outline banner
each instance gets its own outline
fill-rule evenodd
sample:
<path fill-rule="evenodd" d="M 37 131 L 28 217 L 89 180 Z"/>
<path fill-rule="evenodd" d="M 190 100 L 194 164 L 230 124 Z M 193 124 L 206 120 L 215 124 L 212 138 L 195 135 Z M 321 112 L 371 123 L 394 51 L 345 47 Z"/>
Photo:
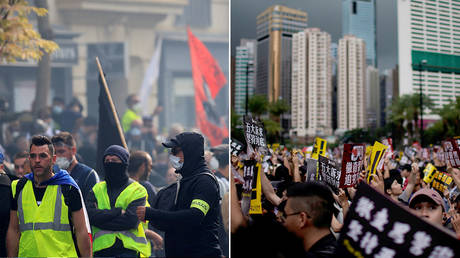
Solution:
<path fill-rule="evenodd" d="M 456 168 L 460 168 L 460 153 L 459 144 L 460 140 L 458 139 L 448 139 L 444 141 L 443 140 L 442 144 L 444 151 L 444 160 L 448 163 L 453 167 Z"/>
<path fill-rule="evenodd" d="M 358 181 L 359 175 L 362 169 L 364 161 L 365 149 L 366 148 L 365 144 L 344 144 L 344 148 L 342 158 L 342 164 L 341 171 L 342 171 L 340 179 L 340 183 L 339 187 L 341 188 L 352 187 L 356 185 Z"/>
<path fill-rule="evenodd" d="M 318 172 L 321 176 L 321 181 L 323 181 L 327 183 L 332 189 L 336 194 L 338 192 L 339 184 L 341 176 L 341 172 L 340 169 L 338 169 L 336 161 L 332 160 L 320 155 L 318 161 Z"/>
<path fill-rule="evenodd" d="M 244 145 L 240 142 L 237 140 L 233 138 L 232 137 L 230 141 L 231 155 L 237 156 L 242 152 Z"/>
<path fill-rule="evenodd" d="M 448 258 L 460 256 L 459 242 L 452 233 L 432 225 L 418 217 L 381 194 L 365 183 L 358 184 L 358 189 L 347 215 L 338 240 L 338 245 L 336 251 L 336 257 L 439 257 Z"/>
<path fill-rule="evenodd" d="M 378 164 L 378 167 L 376 167 L 380 170 L 384 170 L 384 161 L 387 157 L 388 159 L 391 158 L 393 155 L 393 151 L 392 140 L 391 138 L 387 138 L 382 141 L 382 144 L 388 147 L 388 148 L 385 153 L 383 157 Z"/>
<path fill-rule="evenodd" d="M 215 104 L 214 100 L 220 90 L 226 83 L 226 79 L 218 64 L 203 43 L 199 39 L 194 36 L 189 28 L 187 29 L 192 69 L 192 74 L 195 91 L 195 106 L 197 126 L 200 130 L 209 140 L 211 146 L 215 146 L 221 144 L 224 139 L 228 137 L 228 129 L 225 124 L 222 123 L 215 109 Z"/>
<path fill-rule="evenodd" d="M 251 146 L 255 151 L 257 147 L 259 147 L 266 148 L 265 132 L 263 123 L 260 121 L 256 120 L 249 116 L 244 116 L 243 119 L 243 124 L 244 134 L 246 141 L 247 144 Z"/>
<path fill-rule="evenodd" d="M 244 171 L 243 178 L 244 178 L 243 191 L 243 197 L 250 199 L 250 203 L 249 214 L 262 214 L 261 193 L 262 193 L 261 188 L 261 181 L 260 177 L 261 165 L 255 160 L 246 160 L 243 167 Z"/>
<path fill-rule="evenodd" d="M 326 152 L 326 148 L 327 142 L 326 140 L 318 137 L 315 138 L 315 143 L 313 148 L 312 155 L 311 157 L 318 160 L 318 156 L 324 156 Z"/>
<path fill-rule="evenodd" d="M 404 151 L 404 155 L 408 157 L 412 162 L 413 158 L 415 158 L 416 154 L 416 149 L 413 147 L 405 147 Z"/>
<path fill-rule="evenodd" d="M 368 169 L 367 182 L 369 183 L 371 179 L 372 176 L 376 174 L 377 166 L 383 156 L 385 151 L 388 147 L 376 141 L 375 142 L 372 148 L 372 152 L 370 157 L 370 161 L 368 165 Z"/>

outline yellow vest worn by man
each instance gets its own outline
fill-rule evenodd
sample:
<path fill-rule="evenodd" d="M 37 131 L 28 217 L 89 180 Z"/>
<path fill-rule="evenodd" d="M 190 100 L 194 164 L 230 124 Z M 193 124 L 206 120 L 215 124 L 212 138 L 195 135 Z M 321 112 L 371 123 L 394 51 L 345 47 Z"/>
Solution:
<path fill-rule="evenodd" d="M 17 212 L 18 216 L 20 234 L 18 257 L 77 257 L 77 254 L 68 217 L 68 208 L 64 201 L 60 185 L 48 185 L 39 207 L 36 201 L 32 183 L 29 179 L 25 184 L 17 199 L 18 201 L 18 208 Z M 15 197 L 18 180 L 12 181 L 12 189 L 13 197 Z"/>
<path fill-rule="evenodd" d="M 141 256 L 149 257 L 151 253 L 150 245 L 146 238 L 144 228 L 147 225 L 144 223 L 139 223 L 137 227 L 130 230 L 118 231 L 103 230 L 94 226 L 92 227 L 93 237 L 93 253 L 113 246 L 117 238 L 121 240 L 125 248 L 137 251 L 141 254 Z M 145 198 L 147 203 L 147 192 L 145 188 L 137 182 L 132 182 L 123 190 L 117 198 L 115 204 L 115 208 L 122 208 L 124 211 L 132 201 L 142 198 Z M 97 183 L 93 188 L 93 191 L 97 201 L 97 209 L 111 209 L 109 197 L 107 193 L 107 185 L 105 181 Z"/>

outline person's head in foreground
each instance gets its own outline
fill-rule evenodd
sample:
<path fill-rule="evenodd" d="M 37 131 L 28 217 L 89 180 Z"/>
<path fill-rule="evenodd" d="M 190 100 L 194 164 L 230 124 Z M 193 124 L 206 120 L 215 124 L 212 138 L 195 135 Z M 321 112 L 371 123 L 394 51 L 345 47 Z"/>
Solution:
<path fill-rule="evenodd" d="M 446 210 L 444 202 L 440 194 L 432 189 L 422 188 L 413 195 L 409 203 L 409 207 L 413 210 L 416 215 L 423 219 L 436 225 L 442 226 L 443 214 Z"/>
<path fill-rule="evenodd" d="M 324 237 L 331 234 L 330 229 L 334 208 L 333 204 L 334 200 L 332 192 L 328 186 L 319 182 L 307 182 L 295 184 L 288 188 L 287 193 L 288 198 L 284 209 L 284 213 L 282 217 L 282 221 L 285 227 L 303 240 L 305 250 L 310 252 L 314 244 Z"/>

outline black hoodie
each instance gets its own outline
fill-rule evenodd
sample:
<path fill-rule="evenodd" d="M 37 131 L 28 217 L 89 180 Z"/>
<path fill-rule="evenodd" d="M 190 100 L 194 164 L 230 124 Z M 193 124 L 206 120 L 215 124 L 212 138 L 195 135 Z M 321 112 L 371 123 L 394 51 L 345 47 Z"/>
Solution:
<path fill-rule="evenodd" d="M 176 140 L 183 152 L 184 156 L 184 164 L 182 168 L 176 171 L 184 177 L 180 180 L 179 192 L 177 196 L 177 202 L 170 211 L 161 210 L 152 208 L 147 208 L 146 217 L 156 228 L 165 231 L 165 248 L 166 256 L 177 257 L 220 257 L 222 253 L 219 245 L 218 236 L 219 218 L 220 214 L 219 195 L 219 190 L 215 180 L 210 176 L 200 173 L 210 172 L 206 165 L 204 157 L 204 140 L 202 135 L 195 133 L 187 132 L 176 135 Z M 209 205 L 209 210 L 205 212 L 197 208 L 192 207 L 192 200 L 200 200 Z"/>

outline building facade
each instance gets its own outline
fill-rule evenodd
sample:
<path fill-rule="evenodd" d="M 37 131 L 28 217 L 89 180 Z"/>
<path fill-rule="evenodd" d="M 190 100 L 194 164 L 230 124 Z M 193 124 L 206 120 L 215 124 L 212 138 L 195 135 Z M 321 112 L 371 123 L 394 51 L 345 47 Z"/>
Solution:
<path fill-rule="evenodd" d="M 366 44 L 366 63 L 375 67 L 377 67 L 376 42 L 376 0 L 342 0 L 342 35 L 353 35 L 364 40 Z"/>
<path fill-rule="evenodd" d="M 367 117 L 367 127 L 375 128 L 380 126 L 380 108 L 381 110 L 380 101 L 380 97 L 381 93 L 380 91 L 379 74 L 379 70 L 372 66 L 367 66 L 366 71 L 366 101 L 367 107 L 366 105 Z"/>
<path fill-rule="evenodd" d="M 266 95 L 270 102 L 282 99 L 289 103 L 291 99 L 291 42 L 293 34 L 306 28 L 307 24 L 307 13 L 302 11 L 279 5 L 275 5 L 268 8 L 257 16 L 257 76 L 256 74 L 257 81 L 255 91 L 256 94 Z"/>
<path fill-rule="evenodd" d="M 398 33 L 399 95 L 417 93 L 421 91 L 430 98 L 437 108 L 441 107 L 460 94 L 460 1 L 456 0 L 431 1 L 425 0 L 409 1 L 405 0 L 398 0 Z M 436 115 L 423 116 L 424 118 L 437 119 Z M 429 114 L 430 110 L 424 110 L 424 114 Z"/>
<path fill-rule="evenodd" d="M 346 35 L 338 41 L 338 51 L 337 98 L 338 128 L 339 132 L 359 128 L 363 128 L 367 126 L 366 113 L 366 93 L 365 88 L 366 78 L 366 57 L 364 40 L 358 38 L 352 35 Z"/>
<path fill-rule="evenodd" d="M 235 113 L 241 116 L 246 114 L 246 104 L 248 100 L 254 93 L 255 71 L 255 65 L 256 41 L 252 40 L 242 39 L 240 46 L 236 46 L 235 67 L 235 73 L 234 92 L 234 106 L 233 106 Z"/>
<path fill-rule="evenodd" d="M 329 33 L 322 31 L 318 28 L 308 28 L 301 32 L 295 33 L 292 40 L 292 84 L 291 107 L 291 127 L 290 134 L 299 136 L 332 135 L 332 85 L 331 81 L 332 71 L 331 42 L 331 37 Z"/>

